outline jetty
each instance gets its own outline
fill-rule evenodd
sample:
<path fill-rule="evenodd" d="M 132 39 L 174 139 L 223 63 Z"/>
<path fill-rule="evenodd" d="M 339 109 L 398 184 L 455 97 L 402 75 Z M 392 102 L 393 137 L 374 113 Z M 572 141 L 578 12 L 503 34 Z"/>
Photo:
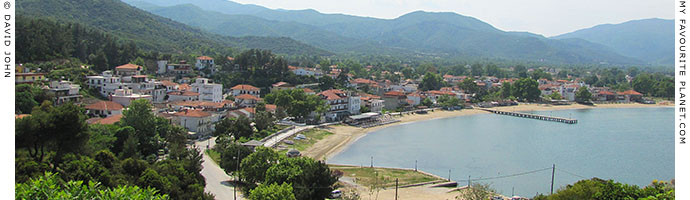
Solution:
<path fill-rule="evenodd" d="M 577 119 L 573 119 L 557 117 L 540 115 L 534 114 L 524 113 L 514 112 L 502 111 L 487 109 L 480 109 L 482 110 L 496 114 L 513 116 L 518 117 L 534 119 L 542 120 L 547 121 L 559 122 L 569 124 L 577 124 L 578 120 Z"/>

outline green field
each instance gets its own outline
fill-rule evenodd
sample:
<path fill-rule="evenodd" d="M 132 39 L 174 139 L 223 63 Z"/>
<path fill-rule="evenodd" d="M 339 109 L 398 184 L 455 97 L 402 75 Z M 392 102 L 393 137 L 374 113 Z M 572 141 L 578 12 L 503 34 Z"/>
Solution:
<path fill-rule="evenodd" d="M 338 170 L 343 172 L 343 176 L 355 178 L 355 182 L 360 185 L 367 187 L 377 184 L 382 187 L 395 187 L 395 180 L 397 177 L 399 186 L 434 181 L 442 179 L 418 172 L 413 170 L 401 169 L 373 168 L 367 167 L 355 167 L 349 166 L 329 165 L 332 170 Z"/>

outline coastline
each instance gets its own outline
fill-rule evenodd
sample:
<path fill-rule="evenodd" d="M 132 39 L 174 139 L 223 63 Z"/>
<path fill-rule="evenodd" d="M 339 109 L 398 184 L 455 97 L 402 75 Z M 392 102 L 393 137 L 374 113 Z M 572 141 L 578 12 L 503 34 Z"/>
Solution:
<path fill-rule="evenodd" d="M 319 160 L 324 160 L 326 161 L 344 150 L 359 139 L 365 136 L 369 133 L 388 127 L 430 120 L 454 117 L 481 114 L 489 114 L 488 112 L 476 109 L 465 109 L 458 111 L 452 111 L 438 110 L 424 114 L 416 114 L 406 115 L 397 118 L 400 122 L 374 127 L 366 128 L 361 128 L 344 125 L 338 125 L 322 128 L 334 134 L 321 140 L 302 152 L 303 155 Z M 530 104 L 522 104 L 515 106 L 497 107 L 491 108 L 496 110 L 521 112 L 538 111 L 558 110 L 579 109 L 610 108 L 646 108 L 669 107 L 673 107 L 673 104 L 645 104 L 631 103 L 629 104 L 599 104 L 591 106 L 578 104 L 566 105 Z"/>

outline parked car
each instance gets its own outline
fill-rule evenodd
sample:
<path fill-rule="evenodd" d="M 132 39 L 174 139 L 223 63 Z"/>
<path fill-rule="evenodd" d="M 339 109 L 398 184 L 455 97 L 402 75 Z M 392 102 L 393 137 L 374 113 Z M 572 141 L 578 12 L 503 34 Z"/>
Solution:
<path fill-rule="evenodd" d="M 340 198 L 342 195 L 342 191 L 338 190 L 333 190 L 329 196 L 329 198 Z"/>

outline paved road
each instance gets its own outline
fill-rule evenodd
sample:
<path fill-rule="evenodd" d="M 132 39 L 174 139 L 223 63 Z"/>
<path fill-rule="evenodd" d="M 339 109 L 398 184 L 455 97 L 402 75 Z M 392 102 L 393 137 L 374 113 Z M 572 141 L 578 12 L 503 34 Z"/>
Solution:
<path fill-rule="evenodd" d="M 218 164 L 213 161 L 209 156 L 204 153 L 203 156 L 203 162 L 202 164 L 203 168 L 201 172 L 202 176 L 204 176 L 206 180 L 205 192 L 209 192 L 215 195 L 215 199 L 220 200 L 234 200 L 233 188 L 230 181 L 233 178 L 228 175 L 220 168 Z M 215 137 L 208 140 L 198 141 L 195 143 L 197 148 L 203 151 L 206 149 L 207 145 L 212 149 L 215 144 Z M 236 199 L 242 199 L 238 190 L 237 196 L 239 197 Z"/>
<path fill-rule="evenodd" d="M 284 133 L 278 135 L 266 141 L 265 140 L 264 146 L 269 148 L 275 146 L 276 144 L 284 139 L 289 137 L 295 134 L 296 133 L 306 129 L 309 129 L 315 127 L 314 125 L 310 125 L 308 126 L 295 126 L 295 128 Z"/>

